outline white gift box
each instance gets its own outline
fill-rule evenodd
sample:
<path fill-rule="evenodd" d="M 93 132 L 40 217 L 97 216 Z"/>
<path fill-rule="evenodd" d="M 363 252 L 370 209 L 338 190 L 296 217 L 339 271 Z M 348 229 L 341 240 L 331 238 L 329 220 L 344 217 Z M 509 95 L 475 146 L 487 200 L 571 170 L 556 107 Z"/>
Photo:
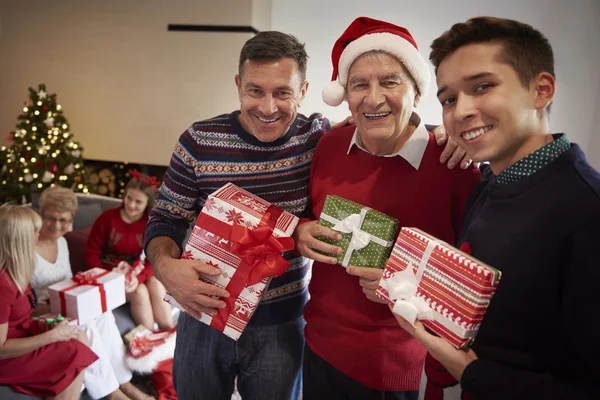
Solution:
<path fill-rule="evenodd" d="M 117 272 L 107 271 L 100 268 L 94 268 L 78 274 L 72 278 L 56 283 L 48 288 L 51 312 L 64 315 L 70 318 L 78 319 L 79 324 L 84 324 L 106 312 L 115 309 L 126 302 L 125 291 L 125 275 Z"/>

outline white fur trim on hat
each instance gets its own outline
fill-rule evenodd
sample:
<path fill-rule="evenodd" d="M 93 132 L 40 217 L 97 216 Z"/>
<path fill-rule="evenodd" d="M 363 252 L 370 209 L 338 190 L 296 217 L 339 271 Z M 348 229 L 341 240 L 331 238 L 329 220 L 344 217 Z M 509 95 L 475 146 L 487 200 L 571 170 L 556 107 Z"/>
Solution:
<path fill-rule="evenodd" d="M 338 79 L 334 81 L 332 81 L 323 89 L 322 96 L 323 99 L 326 104 L 334 107 L 339 105 L 343 102 L 345 93 L 344 85 L 343 87 L 340 83 Z"/>
<path fill-rule="evenodd" d="M 421 96 L 425 95 L 428 89 L 431 78 L 429 66 L 426 61 L 420 53 L 411 43 L 400 36 L 391 33 L 381 32 L 362 36 L 348 44 L 340 57 L 338 68 L 338 77 L 336 81 L 332 81 L 323 91 L 322 96 L 325 103 L 331 106 L 337 106 L 343 101 L 344 91 L 347 82 L 349 69 L 354 61 L 361 55 L 369 51 L 378 50 L 391 54 L 400 60 L 416 82 L 417 88 Z M 341 100 L 340 97 L 340 88 L 341 86 Z"/>

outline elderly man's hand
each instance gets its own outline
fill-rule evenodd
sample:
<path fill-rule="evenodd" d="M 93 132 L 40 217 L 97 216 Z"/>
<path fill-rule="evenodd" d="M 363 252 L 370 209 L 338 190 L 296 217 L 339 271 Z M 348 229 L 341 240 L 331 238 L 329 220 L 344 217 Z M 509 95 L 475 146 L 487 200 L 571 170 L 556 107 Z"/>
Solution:
<path fill-rule="evenodd" d="M 324 236 L 334 240 L 339 240 L 343 237 L 339 232 L 323 226 L 319 225 L 317 221 L 310 221 L 302 224 L 297 227 L 293 235 L 296 245 L 296 249 L 301 255 L 319 262 L 331 264 L 336 264 L 338 260 L 334 257 L 328 256 L 315 251 L 316 250 L 336 255 L 340 255 L 344 252 L 340 247 L 326 243 L 318 239 L 319 236 Z"/>
<path fill-rule="evenodd" d="M 359 284 L 362 288 L 363 292 L 369 300 L 379 303 L 386 304 L 387 302 L 376 295 L 376 291 L 383 274 L 383 269 L 376 268 L 349 266 L 346 271 L 351 275 L 359 277 Z"/>
<path fill-rule="evenodd" d="M 433 133 L 437 144 L 441 146 L 446 145 L 440 157 L 440 163 L 447 163 L 448 168 L 451 169 L 455 168 L 460 162 L 460 167 L 463 169 L 467 169 L 472 164 L 472 160 L 466 153 L 447 133 L 443 125 L 440 125 L 435 128 L 432 133 Z"/>
<path fill-rule="evenodd" d="M 347 116 L 343 121 L 339 122 L 336 123 L 331 126 L 331 129 L 336 129 L 344 127 L 348 125 L 354 125 L 354 121 L 352 116 Z"/>

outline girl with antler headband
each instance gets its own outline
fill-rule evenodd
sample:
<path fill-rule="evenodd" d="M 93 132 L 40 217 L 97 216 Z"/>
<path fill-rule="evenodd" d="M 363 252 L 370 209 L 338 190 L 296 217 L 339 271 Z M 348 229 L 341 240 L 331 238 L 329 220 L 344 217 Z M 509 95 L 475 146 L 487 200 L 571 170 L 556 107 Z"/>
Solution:
<path fill-rule="evenodd" d="M 155 198 L 155 192 L 159 183 L 156 177 L 148 177 L 135 170 L 130 170 L 132 177 L 125 189 L 123 204 L 119 207 L 104 211 L 95 222 L 89 235 L 85 248 L 85 255 L 88 268 L 98 267 L 111 270 L 116 267 L 133 266 L 126 282 L 127 299 L 131 306 L 131 310 L 134 321 L 138 324 L 142 324 L 152 331 L 155 321 L 160 329 L 172 328 L 171 306 L 163 300 L 165 293 L 164 287 L 153 275 L 152 267 L 143 255 L 144 233 L 148 218 L 148 211 L 154 206 Z"/>

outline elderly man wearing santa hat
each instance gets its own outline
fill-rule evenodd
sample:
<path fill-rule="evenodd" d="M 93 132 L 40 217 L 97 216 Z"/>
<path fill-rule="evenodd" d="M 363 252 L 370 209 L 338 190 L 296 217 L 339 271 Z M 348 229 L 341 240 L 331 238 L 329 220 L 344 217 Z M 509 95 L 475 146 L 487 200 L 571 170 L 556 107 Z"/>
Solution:
<path fill-rule="evenodd" d="M 325 236 L 338 240 L 342 237 L 339 232 L 318 225 L 317 221 L 327 195 L 336 195 L 382 212 L 399 220 L 402 226 L 418 227 L 449 243 L 455 243 L 461 225 L 463 209 L 470 193 L 480 177 L 478 169 L 449 169 L 438 161 L 442 151 L 414 111 L 430 83 L 430 71 L 409 30 L 386 22 L 363 17 L 355 20 L 335 43 L 332 53 L 333 80 L 323 92 L 323 99 L 328 105 L 336 106 L 346 101 L 356 125 L 333 130 L 322 138 L 317 146 L 311 167 L 310 184 L 310 204 L 313 220 L 302 224 L 296 230 L 297 249 L 303 255 L 315 260 L 309 287 L 310 299 L 304 311 L 306 344 L 304 358 L 304 398 L 308 400 L 321 399 L 416 399 L 426 350 L 405 331 L 401 329 L 387 306 L 374 295 L 382 273 L 382 269 L 335 265 L 336 259 L 321 253 L 341 254 L 341 248 L 320 241 L 316 237 Z"/>

